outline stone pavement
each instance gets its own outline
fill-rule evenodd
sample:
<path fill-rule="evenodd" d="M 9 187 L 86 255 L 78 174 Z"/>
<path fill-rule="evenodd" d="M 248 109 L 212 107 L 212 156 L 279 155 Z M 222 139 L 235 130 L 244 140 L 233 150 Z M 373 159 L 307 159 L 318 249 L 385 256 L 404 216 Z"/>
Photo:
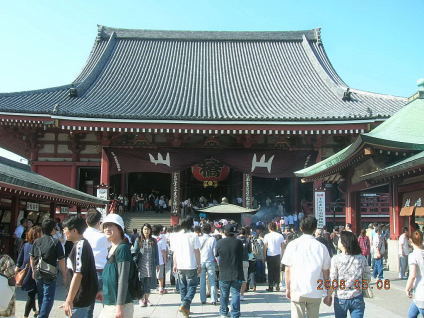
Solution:
<path fill-rule="evenodd" d="M 410 301 L 403 291 L 406 281 L 397 279 L 397 273 L 391 272 L 385 272 L 385 278 L 390 279 L 390 290 L 378 290 L 374 284 L 372 285 L 376 296 L 372 299 L 366 299 L 366 306 L 365 317 L 379 317 L 396 318 L 405 317 L 407 312 Z M 242 317 L 261 317 L 265 318 L 280 317 L 290 317 L 290 304 L 281 292 L 270 293 L 265 291 L 266 286 L 258 286 L 257 292 L 252 292 L 246 293 L 246 300 L 241 302 L 241 307 Z M 143 309 L 136 304 L 134 317 L 141 318 L 147 317 L 156 318 L 183 317 L 178 313 L 179 295 L 174 293 L 170 293 L 165 295 L 152 294 L 150 300 L 152 305 Z M 197 293 L 192 304 L 190 317 L 206 318 L 219 317 L 218 311 L 219 307 L 208 304 L 204 305 L 200 304 L 199 294 Z M 63 311 L 58 308 L 65 298 L 65 290 L 61 282 L 58 282 L 56 294 L 56 300 L 50 317 L 54 318 L 65 317 Z M 23 317 L 23 311 L 27 294 L 18 289 L 17 294 L 17 310 L 16 317 Z M 320 311 L 320 317 L 332 317 L 334 316 L 332 307 L 321 304 Z M 101 304 L 97 303 L 95 310 L 95 318 L 101 310 Z"/>

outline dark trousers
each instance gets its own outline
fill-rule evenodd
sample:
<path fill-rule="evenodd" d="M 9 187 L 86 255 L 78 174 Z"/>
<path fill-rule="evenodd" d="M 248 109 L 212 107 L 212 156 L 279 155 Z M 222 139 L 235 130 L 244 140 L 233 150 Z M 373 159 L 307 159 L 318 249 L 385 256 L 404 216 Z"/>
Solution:
<path fill-rule="evenodd" d="M 275 285 L 279 286 L 280 280 L 280 255 L 277 255 L 273 256 L 267 256 L 268 279 L 268 283 L 269 287 L 273 287 Z"/>
<path fill-rule="evenodd" d="M 265 269 L 265 264 L 263 260 L 256 260 L 256 266 L 255 277 L 255 281 L 258 283 L 262 283 L 266 282 Z"/>
<path fill-rule="evenodd" d="M 35 290 L 30 290 L 32 291 L 28 291 L 28 297 L 26 302 L 24 316 L 27 317 L 28 317 L 32 309 L 35 313 L 36 311 L 36 303 L 35 299 L 37 291 Z"/>

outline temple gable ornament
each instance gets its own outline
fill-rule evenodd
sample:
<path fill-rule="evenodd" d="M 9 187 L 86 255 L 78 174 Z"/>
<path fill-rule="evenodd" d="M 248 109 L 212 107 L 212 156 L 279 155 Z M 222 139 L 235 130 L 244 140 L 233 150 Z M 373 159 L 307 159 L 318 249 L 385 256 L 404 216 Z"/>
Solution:
<path fill-rule="evenodd" d="M 158 153 L 157 155 L 157 159 L 155 159 L 153 155 L 150 152 L 149 154 L 150 162 L 156 165 L 161 164 L 165 165 L 169 167 L 171 167 L 170 162 L 170 158 L 169 151 L 164 159 L 161 153 Z"/>
<path fill-rule="evenodd" d="M 266 159 L 265 154 L 262 155 L 259 161 L 257 161 L 257 157 L 256 153 L 253 155 L 252 162 L 251 172 L 253 172 L 256 168 L 261 167 L 267 168 L 268 173 L 271 173 L 272 164 L 274 157 L 274 155 L 272 155 L 266 162 Z"/>

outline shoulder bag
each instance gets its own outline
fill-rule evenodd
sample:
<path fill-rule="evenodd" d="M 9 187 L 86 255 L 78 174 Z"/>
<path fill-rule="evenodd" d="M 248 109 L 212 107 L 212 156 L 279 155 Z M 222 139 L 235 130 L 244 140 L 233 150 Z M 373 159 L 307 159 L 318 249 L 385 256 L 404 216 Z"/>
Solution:
<path fill-rule="evenodd" d="M 362 279 L 367 281 L 367 287 L 366 289 L 362 289 L 362 293 L 364 298 L 374 298 L 374 294 L 372 289 L 370 287 L 370 275 L 366 275 L 369 277 L 366 277 L 363 275 Z M 365 268 L 369 265 L 367 265 L 366 261 L 365 261 L 363 269 L 363 274 L 365 270 Z"/>
<path fill-rule="evenodd" d="M 56 279 L 57 273 L 57 268 L 43 260 L 41 250 L 39 246 L 37 246 L 39 253 L 39 259 L 35 267 L 34 272 L 35 270 L 35 275 L 39 277 L 48 281 L 52 281 Z M 52 237 L 53 243 L 55 243 L 55 242 Z"/>

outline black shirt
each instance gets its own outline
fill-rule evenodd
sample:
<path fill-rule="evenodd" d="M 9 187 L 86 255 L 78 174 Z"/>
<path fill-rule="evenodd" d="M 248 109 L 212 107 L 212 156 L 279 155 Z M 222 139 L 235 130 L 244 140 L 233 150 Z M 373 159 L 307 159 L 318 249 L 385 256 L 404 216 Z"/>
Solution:
<path fill-rule="evenodd" d="M 91 246 L 87 240 L 81 238 L 74 246 L 69 256 L 67 267 L 74 273 L 81 273 L 82 277 L 81 284 L 73 302 L 74 307 L 88 307 L 94 302 L 98 289 L 98 282 L 94 258 Z"/>
<path fill-rule="evenodd" d="M 216 251 L 216 256 L 219 257 L 219 280 L 222 281 L 244 280 L 243 269 L 243 245 L 242 241 L 234 237 L 229 237 L 221 239 L 217 242 Z"/>
<path fill-rule="evenodd" d="M 56 239 L 49 235 L 45 235 L 35 240 L 30 255 L 34 257 L 36 263 L 37 263 L 41 253 L 43 260 L 49 264 L 56 267 L 57 265 L 57 261 L 64 258 L 64 251 L 62 246 L 60 242 Z"/>

